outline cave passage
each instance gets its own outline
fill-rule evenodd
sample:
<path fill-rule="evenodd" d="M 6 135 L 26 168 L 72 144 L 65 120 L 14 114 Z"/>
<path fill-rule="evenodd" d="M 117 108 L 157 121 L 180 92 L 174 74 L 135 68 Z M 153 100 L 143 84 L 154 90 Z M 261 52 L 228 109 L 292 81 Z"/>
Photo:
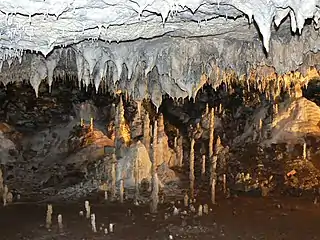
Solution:
<path fill-rule="evenodd" d="M 318 205 L 320 166 L 319 162 L 320 116 L 318 79 L 314 78 L 307 85 L 299 87 L 293 82 L 286 86 L 270 80 L 264 87 L 264 81 L 250 82 L 234 78 L 223 81 L 215 89 L 208 83 L 203 85 L 194 98 L 183 98 L 175 99 L 166 94 L 162 95 L 162 102 L 158 109 L 148 97 L 140 101 L 134 100 L 125 92 L 111 93 L 103 85 L 96 91 L 94 86 L 79 85 L 72 76 L 62 79 L 56 78 L 49 93 L 49 84 L 45 80 L 40 84 L 37 98 L 32 86 L 25 81 L 0 86 L 1 176 L 0 186 L 4 207 L 0 207 L 0 225 L 19 224 L 18 235 L 9 229 L 2 231 L 6 239 L 18 239 L 19 233 L 28 239 L 38 239 L 43 234 L 49 237 L 76 239 L 83 238 L 98 239 L 102 236 L 109 238 L 129 239 L 127 234 L 122 231 L 126 229 L 137 239 L 159 239 L 175 237 L 194 239 L 198 237 L 222 239 L 249 238 L 276 239 L 300 239 L 309 235 L 312 240 L 317 232 L 316 219 L 319 213 Z M 306 220 L 299 232 L 292 231 L 290 225 L 299 224 L 300 219 Z M 256 220 L 262 223 L 256 228 L 252 228 Z M 40 221 L 44 224 L 40 227 L 33 224 Z M 212 229 L 212 213 L 216 219 Z M 26 221 L 31 214 L 33 220 Z"/>

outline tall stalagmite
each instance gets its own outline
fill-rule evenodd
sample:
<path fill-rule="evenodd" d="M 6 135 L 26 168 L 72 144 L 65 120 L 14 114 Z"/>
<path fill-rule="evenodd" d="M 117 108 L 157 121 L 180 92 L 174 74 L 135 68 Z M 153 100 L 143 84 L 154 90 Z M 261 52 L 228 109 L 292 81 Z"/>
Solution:
<path fill-rule="evenodd" d="M 146 148 L 148 153 L 150 154 L 150 121 L 148 112 L 145 111 L 143 125 L 143 144 L 144 144 Z"/>
<path fill-rule="evenodd" d="M 211 162 L 213 157 L 213 152 L 214 136 L 214 108 L 211 108 L 210 119 L 209 137 L 209 158 Z"/>
<path fill-rule="evenodd" d="M 194 170 L 194 147 L 195 141 L 192 137 L 190 149 L 190 153 L 189 160 L 190 158 L 189 167 L 189 173 L 190 189 L 190 198 L 193 199 L 194 197 L 194 183 L 195 179 Z"/>
<path fill-rule="evenodd" d="M 156 170 L 156 162 L 158 150 L 157 141 L 157 132 L 158 134 L 157 125 L 157 121 L 155 121 L 154 125 L 153 134 L 152 157 L 152 170 L 151 168 L 152 174 L 152 190 L 151 197 L 150 212 L 152 213 L 156 213 L 159 201 L 159 185 L 158 176 Z"/>

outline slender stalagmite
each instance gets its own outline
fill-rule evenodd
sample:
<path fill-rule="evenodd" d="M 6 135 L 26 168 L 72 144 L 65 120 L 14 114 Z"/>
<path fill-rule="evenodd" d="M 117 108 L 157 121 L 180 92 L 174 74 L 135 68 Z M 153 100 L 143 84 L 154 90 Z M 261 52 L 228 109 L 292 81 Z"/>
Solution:
<path fill-rule="evenodd" d="M 184 206 L 187 207 L 188 207 L 189 203 L 189 198 L 187 193 L 185 193 L 184 198 Z"/>
<path fill-rule="evenodd" d="M 259 120 L 259 137 L 261 140 L 262 136 L 262 129 L 263 123 L 261 117 Z"/>
<path fill-rule="evenodd" d="M 97 232 L 96 225 L 96 219 L 95 214 L 91 214 L 91 224 L 92 230 L 95 234 Z"/>
<path fill-rule="evenodd" d="M 61 232 L 63 229 L 63 221 L 62 216 L 60 213 L 57 218 L 58 222 L 58 227 Z"/>
<path fill-rule="evenodd" d="M 192 137 L 191 143 L 190 152 L 189 160 L 190 158 L 189 167 L 190 165 L 189 172 L 190 189 L 190 198 L 193 199 L 194 197 L 194 182 L 195 178 L 194 173 L 194 147 L 195 141 Z"/>
<path fill-rule="evenodd" d="M 206 168 L 205 167 L 206 162 L 206 158 L 204 154 L 202 157 L 202 161 L 201 176 L 203 180 L 205 177 Z"/>
<path fill-rule="evenodd" d="M 138 158 L 136 158 L 134 166 L 134 170 L 135 184 L 135 194 L 134 198 L 136 204 L 137 203 L 139 198 L 139 163 Z"/>
<path fill-rule="evenodd" d="M 86 214 L 86 218 L 89 219 L 90 217 L 91 208 L 89 202 L 90 201 L 85 201 L 85 206 Z"/>
<path fill-rule="evenodd" d="M 198 216 L 202 216 L 203 214 L 203 206 L 200 204 L 198 208 Z"/>
<path fill-rule="evenodd" d="M 213 204 L 215 204 L 216 184 L 216 170 L 217 160 L 217 156 L 214 156 L 213 158 L 211 170 L 211 175 L 210 179 L 211 187 L 211 200 Z"/>
<path fill-rule="evenodd" d="M 150 121 L 148 113 L 146 112 L 144 117 L 143 128 L 144 126 L 143 135 L 143 144 L 145 145 L 146 149 L 150 156 Z"/>
<path fill-rule="evenodd" d="M 120 181 L 119 189 L 120 203 L 123 203 L 124 199 L 124 182 L 122 178 Z"/>
<path fill-rule="evenodd" d="M 7 185 L 4 185 L 3 194 L 2 193 L 3 202 L 3 206 L 6 206 L 7 204 L 7 199 L 8 189 Z"/>
<path fill-rule="evenodd" d="M 226 178 L 226 174 L 223 174 L 223 193 L 226 194 L 227 192 L 227 185 Z"/>
<path fill-rule="evenodd" d="M 307 158 L 307 148 L 306 141 L 303 145 L 303 159 L 306 160 Z"/>
<path fill-rule="evenodd" d="M 157 121 L 155 121 L 154 125 L 153 136 L 152 161 L 152 170 L 151 168 L 152 174 L 152 188 L 151 199 L 150 212 L 152 213 L 156 213 L 159 201 L 159 186 L 158 177 L 156 171 L 156 167 L 157 149 Z"/>
<path fill-rule="evenodd" d="M 1 194 L 4 188 L 3 181 L 3 174 L 1 168 L 0 171 L 0 194 Z"/>
<path fill-rule="evenodd" d="M 211 162 L 212 160 L 213 155 L 213 151 L 214 135 L 214 108 L 211 109 L 210 120 L 210 127 L 209 144 L 209 158 Z"/>
<path fill-rule="evenodd" d="M 48 230 L 51 226 L 52 222 L 52 214 L 53 212 L 52 205 L 50 204 L 47 205 L 46 221 L 46 227 Z"/>
<path fill-rule="evenodd" d="M 183 140 L 181 135 L 178 140 L 177 147 L 177 152 L 178 166 L 181 167 L 183 166 Z"/>
<path fill-rule="evenodd" d="M 90 119 L 90 130 L 92 133 L 94 129 L 94 125 L 93 120 L 94 120 L 92 116 Z"/>
<path fill-rule="evenodd" d="M 157 140 L 157 152 L 155 160 L 155 165 L 156 167 L 160 165 L 161 163 L 162 160 L 163 162 L 166 158 L 166 155 L 167 153 L 164 145 L 168 143 L 160 140 L 161 138 L 159 137 L 163 136 L 164 132 L 164 119 L 162 114 L 160 114 L 158 120 L 158 124 Z"/>
<path fill-rule="evenodd" d="M 116 197 L 116 164 L 115 166 L 116 162 L 116 156 L 114 152 L 112 156 L 111 174 L 111 200 L 114 201 L 115 201 Z"/>

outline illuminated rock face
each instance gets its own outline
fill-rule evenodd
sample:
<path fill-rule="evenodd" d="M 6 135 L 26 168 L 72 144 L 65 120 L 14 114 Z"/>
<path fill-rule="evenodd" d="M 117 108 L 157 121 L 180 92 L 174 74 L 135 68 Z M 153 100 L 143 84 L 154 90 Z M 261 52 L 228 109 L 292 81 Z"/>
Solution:
<path fill-rule="evenodd" d="M 67 74 L 75 77 L 87 86 L 92 82 L 98 90 L 101 83 L 111 91 L 125 90 L 137 101 L 149 96 L 158 108 L 162 100 L 161 96 L 164 92 L 174 98 L 194 96 L 207 80 L 215 86 L 219 84 L 224 72 L 216 69 L 232 69 L 238 74 L 248 74 L 251 69 L 258 65 L 274 66 L 278 73 L 295 70 L 303 66 L 311 66 L 318 62 L 318 51 L 320 42 L 318 37 L 319 1 L 315 0 L 306 1 L 296 0 L 287 1 L 281 0 L 252 0 L 248 1 L 238 0 L 187 1 L 183 0 L 175 1 L 156 0 L 134 1 L 106 1 L 102 0 L 86 1 L 75 0 L 59 1 L 55 0 L 39 1 L 32 0 L 24 1 L 3 0 L 0 4 L 0 70 L 0 81 L 6 84 L 11 81 L 29 80 L 37 95 L 41 79 L 47 79 L 50 86 L 55 77 L 62 77 Z M 312 19 L 312 24 L 305 24 L 305 19 Z M 291 31 L 301 36 L 292 36 Z M 262 42 L 259 37 L 259 32 L 262 36 Z M 276 31 L 274 25 L 280 27 Z"/>

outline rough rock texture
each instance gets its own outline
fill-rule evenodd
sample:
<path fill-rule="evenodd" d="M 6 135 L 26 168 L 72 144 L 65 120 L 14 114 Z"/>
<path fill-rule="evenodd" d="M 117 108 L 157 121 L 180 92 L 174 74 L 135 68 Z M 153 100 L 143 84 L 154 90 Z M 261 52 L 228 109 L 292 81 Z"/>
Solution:
<path fill-rule="evenodd" d="M 125 150 L 124 157 L 118 160 L 117 165 L 117 181 L 124 180 L 124 184 L 125 188 L 130 188 L 135 186 L 135 163 L 137 162 L 139 166 L 138 177 L 138 181 L 140 184 L 143 179 L 150 180 L 151 178 L 151 163 L 150 158 L 145 146 L 139 141 L 133 144 Z"/>
<path fill-rule="evenodd" d="M 0 68 L 1 72 L 0 81 L 6 84 L 11 81 L 29 80 L 37 95 L 41 80 L 47 79 L 50 89 L 55 76 L 72 75 L 87 86 L 92 83 L 98 91 L 99 86 L 115 92 L 120 89 L 129 93 L 133 98 L 138 100 L 150 96 L 154 104 L 159 108 L 162 94 L 166 93 L 175 98 L 194 96 L 207 80 L 202 74 L 206 74 L 212 84 L 218 87 L 223 77 L 223 71 L 230 68 L 239 74 L 248 74 L 252 67 L 259 65 L 274 66 L 278 74 L 297 69 L 303 65 L 308 66 L 315 65 L 319 60 L 318 51 L 320 42 L 318 37 L 319 1 L 315 0 L 306 1 L 296 0 L 287 1 L 281 0 L 260 0 L 190 1 L 180 0 L 175 2 L 162 0 L 152 1 L 105 1 L 101 0 L 87 1 L 71 0 L 59 2 L 51 0 L 41 2 L 32 0 L 26 1 L 15 1 L 5 0 L 0 3 Z M 264 48 L 268 54 L 264 53 L 258 32 L 262 35 Z M 312 19 L 312 24 L 305 24 L 306 19 Z M 275 30 L 273 23 L 280 28 Z M 292 35 L 297 32 L 300 36 Z"/>
<path fill-rule="evenodd" d="M 280 105 L 280 112 L 276 115 L 271 124 L 271 138 L 267 143 L 295 143 L 298 141 L 303 144 L 305 136 L 320 136 L 320 107 L 313 102 L 303 97 L 296 99 L 287 101 Z"/>

